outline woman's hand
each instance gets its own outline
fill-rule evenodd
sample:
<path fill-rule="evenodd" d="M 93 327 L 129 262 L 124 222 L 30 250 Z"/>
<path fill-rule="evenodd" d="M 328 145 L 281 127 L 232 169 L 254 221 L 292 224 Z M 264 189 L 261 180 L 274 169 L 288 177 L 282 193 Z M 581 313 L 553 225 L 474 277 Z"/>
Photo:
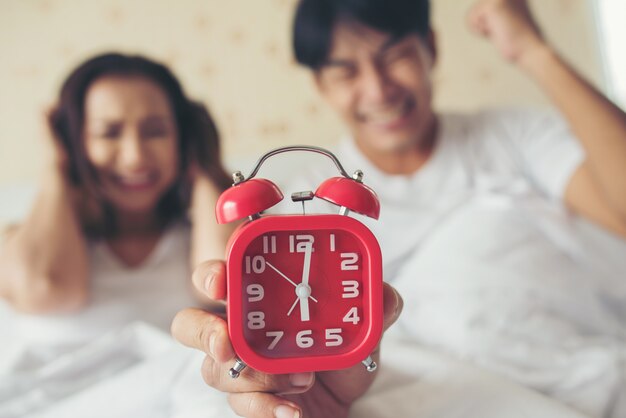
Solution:
<path fill-rule="evenodd" d="M 39 123 L 40 127 L 40 136 L 42 139 L 42 146 L 44 150 L 44 154 L 46 161 L 46 165 L 49 169 L 47 175 L 52 171 L 55 175 L 61 175 L 64 180 L 69 180 L 69 157 L 67 151 L 63 145 L 61 139 L 57 135 L 52 125 L 53 116 L 56 111 L 56 106 L 48 106 L 44 111 Z"/>
<path fill-rule="evenodd" d="M 194 272 L 192 280 L 196 289 L 213 301 L 212 306 L 208 311 L 197 309 L 189 309 L 179 312 L 172 324 L 172 333 L 176 339 L 188 346 L 199 349 L 207 353 L 202 368 L 202 374 L 207 384 L 221 391 L 229 393 L 229 402 L 235 413 L 247 417 L 267 418 L 271 417 L 286 418 L 296 417 L 315 418 L 330 417 L 337 418 L 346 417 L 353 402 L 364 394 L 375 378 L 375 373 L 370 373 L 360 364 L 345 370 L 311 373 L 303 373 L 276 375 L 262 373 L 247 367 L 238 379 L 231 379 L 227 373 L 234 361 L 235 354 L 229 339 L 226 322 L 224 318 L 224 301 L 226 297 L 226 283 L 225 264 L 220 261 L 209 261 L 200 264 Z M 384 328 L 386 329 L 396 321 L 402 309 L 402 299 L 390 285 L 384 284 Z M 378 350 L 371 356 L 376 362 L 379 357 Z"/>
<path fill-rule="evenodd" d="M 42 184 L 44 188 L 63 190 L 67 195 L 79 222 L 81 229 L 92 232 L 101 228 L 103 216 L 102 204 L 84 186 L 75 184 L 72 180 L 70 174 L 70 156 L 60 137 L 56 133 L 53 125 L 55 117 L 56 106 L 49 106 L 43 113 L 40 124 L 40 133 L 45 161 Z"/>

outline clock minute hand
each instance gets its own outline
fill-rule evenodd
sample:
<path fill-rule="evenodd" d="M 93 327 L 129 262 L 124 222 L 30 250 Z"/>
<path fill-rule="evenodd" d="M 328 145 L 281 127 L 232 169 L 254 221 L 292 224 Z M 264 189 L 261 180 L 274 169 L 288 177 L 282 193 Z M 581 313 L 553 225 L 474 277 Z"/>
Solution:
<path fill-rule="evenodd" d="M 309 243 L 305 248 L 305 253 L 303 271 L 302 277 L 301 284 L 308 286 L 309 277 L 310 271 L 311 256 L 312 250 L 312 245 Z"/>

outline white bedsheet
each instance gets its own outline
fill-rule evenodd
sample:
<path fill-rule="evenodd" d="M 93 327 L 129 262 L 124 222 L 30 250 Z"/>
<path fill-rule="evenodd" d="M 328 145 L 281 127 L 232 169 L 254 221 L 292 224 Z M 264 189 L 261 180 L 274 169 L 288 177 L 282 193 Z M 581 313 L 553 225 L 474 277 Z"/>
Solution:
<path fill-rule="evenodd" d="M 134 323 L 83 346 L 68 349 L 63 355 L 43 361 L 46 353 L 27 351 L 10 362 L 5 359 L 0 377 L 0 417 L 70 418 L 75 417 L 157 418 L 162 417 L 191 418 L 226 418 L 235 416 L 229 409 L 224 395 L 206 386 L 199 373 L 203 354 L 175 343 L 160 330 L 143 323 Z M 351 416 L 363 418 L 408 417 L 452 417 L 511 418 L 524 417 L 583 418 L 581 414 L 516 384 L 440 354 L 419 347 L 412 342 L 389 339 L 384 342 L 381 372 L 373 388 L 354 408 Z M 25 362 L 24 353 L 28 353 L 29 362 Z"/>
<path fill-rule="evenodd" d="M 415 341 L 438 351 L 442 351 L 504 376 L 596 417 L 626 418 L 626 242 L 574 219 L 561 216 L 538 200 L 513 198 L 487 193 L 474 196 L 446 216 L 410 257 L 393 283 L 405 299 L 405 309 L 398 325 L 399 330 Z"/>

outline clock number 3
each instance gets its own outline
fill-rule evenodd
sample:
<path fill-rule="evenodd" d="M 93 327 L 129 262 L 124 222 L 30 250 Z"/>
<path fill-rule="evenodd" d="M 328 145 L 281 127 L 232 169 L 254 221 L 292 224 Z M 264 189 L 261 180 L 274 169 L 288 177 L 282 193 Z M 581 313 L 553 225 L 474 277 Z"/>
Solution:
<path fill-rule="evenodd" d="M 347 280 L 341 282 L 343 287 L 343 291 L 342 298 L 344 299 L 348 299 L 355 298 L 359 296 L 359 283 L 355 280 Z"/>

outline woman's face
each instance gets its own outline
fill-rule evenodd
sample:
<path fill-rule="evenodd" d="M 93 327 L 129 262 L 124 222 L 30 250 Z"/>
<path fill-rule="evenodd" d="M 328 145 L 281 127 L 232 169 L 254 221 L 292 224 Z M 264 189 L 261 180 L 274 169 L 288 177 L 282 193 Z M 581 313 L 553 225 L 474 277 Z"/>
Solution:
<path fill-rule="evenodd" d="M 116 209 L 123 212 L 142 213 L 153 212 L 159 200 L 176 179 L 179 167 L 177 127 L 174 115 L 166 94 L 157 84 L 146 78 L 139 76 L 106 76 L 97 80 L 88 88 L 85 100 L 85 115 L 84 138 L 87 157 L 95 169 L 106 198 Z"/>

